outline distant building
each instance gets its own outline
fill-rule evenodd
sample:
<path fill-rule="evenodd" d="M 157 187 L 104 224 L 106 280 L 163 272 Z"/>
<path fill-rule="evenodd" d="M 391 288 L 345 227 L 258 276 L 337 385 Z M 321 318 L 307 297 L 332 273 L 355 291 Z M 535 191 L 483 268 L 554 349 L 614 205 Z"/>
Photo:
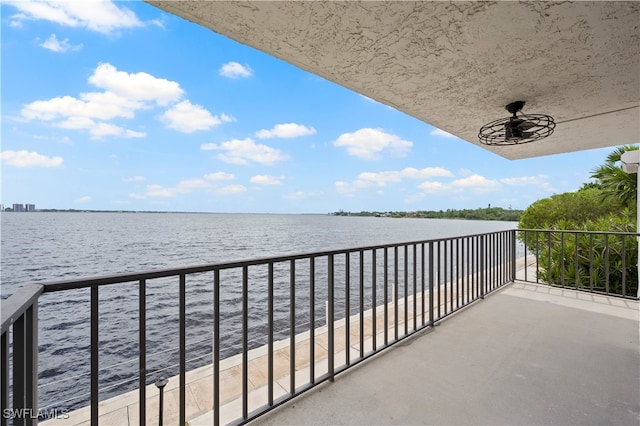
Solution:
<path fill-rule="evenodd" d="M 35 204 L 13 204 L 12 211 L 15 212 L 35 212 L 36 210 Z M 4 208 L 1 209 L 4 210 Z"/>

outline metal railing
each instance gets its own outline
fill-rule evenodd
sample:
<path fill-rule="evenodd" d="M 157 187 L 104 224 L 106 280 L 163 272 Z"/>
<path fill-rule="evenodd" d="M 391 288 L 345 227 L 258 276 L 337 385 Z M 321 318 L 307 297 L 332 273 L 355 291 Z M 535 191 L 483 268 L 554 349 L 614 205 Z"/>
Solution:
<path fill-rule="evenodd" d="M 524 257 L 527 266 L 517 278 L 524 281 L 620 297 L 638 299 L 638 238 L 639 234 L 635 233 L 518 229 L 518 240 L 525 244 Z"/>
<path fill-rule="evenodd" d="M 211 306 L 211 318 L 191 326 L 212 332 L 213 416 L 215 425 L 220 424 L 220 362 L 230 354 L 225 336 L 237 334 L 241 343 L 239 350 L 241 377 L 241 411 L 235 423 L 245 423 L 325 381 L 333 381 L 335 375 L 422 330 L 514 280 L 516 263 L 516 230 L 476 235 L 239 261 L 28 285 L 2 303 L 2 425 L 36 424 L 38 419 L 38 378 L 36 373 L 38 362 L 38 301 L 41 295 L 84 289 L 90 292 L 88 323 L 90 372 L 89 376 L 91 425 L 98 425 L 99 381 L 100 321 L 112 306 L 101 306 L 100 296 L 108 286 L 137 291 L 137 300 L 126 299 L 137 313 L 129 333 L 137 334 L 137 389 L 139 404 L 139 424 L 147 423 L 147 385 L 153 383 L 148 376 L 148 340 L 153 312 L 147 300 L 149 286 L 160 279 L 164 288 L 177 288 L 178 352 L 179 424 L 184 425 L 187 418 L 186 396 L 188 295 L 195 281 L 206 281 L 208 296 Z M 249 410 L 249 366 L 250 336 L 259 336 L 257 345 L 265 343 L 267 353 L 266 380 L 267 393 L 266 404 Z M 274 390 L 277 377 L 274 368 L 275 342 L 289 339 L 288 393 L 279 397 Z M 309 335 L 309 376 L 303 380 L 296 373 L 296 337 L 304 332 Z M 316 329 L 325 326 L 327 335 L 327 371 L 323 375 L 316 371 Z M 339 326 L 345 327 L 344 334 L 336 333 Z M 233 315 L 227 308 L 231 303 Z"/>

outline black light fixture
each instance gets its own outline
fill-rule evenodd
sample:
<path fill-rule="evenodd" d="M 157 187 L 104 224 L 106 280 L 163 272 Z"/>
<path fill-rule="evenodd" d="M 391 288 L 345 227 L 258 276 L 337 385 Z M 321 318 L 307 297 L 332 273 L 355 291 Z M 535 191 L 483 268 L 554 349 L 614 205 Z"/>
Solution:
<path fill-rule="evenodd" d="M 512 114 L 512 116 L 491 122 L 481 127 L 478 136 L 481 143 L 487 145 L 499 146 L 523 144 L 539 140 L 545 138 L 553 133 L 556 124 L 551 116 L 540 114 L 525 114 L 520 111 L 524 107 L 525 101 L 517 101 L 506 105 L 506 110 Z"/>

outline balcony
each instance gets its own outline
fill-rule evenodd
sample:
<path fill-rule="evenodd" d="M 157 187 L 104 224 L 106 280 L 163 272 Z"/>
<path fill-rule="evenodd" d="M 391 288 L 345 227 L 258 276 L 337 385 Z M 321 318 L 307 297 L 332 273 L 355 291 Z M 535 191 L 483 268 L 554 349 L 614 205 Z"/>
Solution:
<path fill-rule="evenodd" d="M 637 279 L 631 272 L 637 265 L 636 234 L 512 230 L 478 235 L 352 249 L 30 285 L 2 303 L 2 424 L 32 424 L 56 416 L 46 424 L 159 424 L 159 393 L 153 384 L 159 373 L 149 370 L 153 313 L 147 309 L 148 289 L 156 280 L 178 289 L 177 316 L 179 327 L 174 340 L 178 347 L 175 365 L 166 366 L 164 374 L 171 376 L 164 390 L 164 424 L 216 424 L 256 422 L 268 424 L 297 423 L 419 423 L 638 424 L 640 410 Z M 91 372 L 80 379 L 90 388 L 85 407 L 56 414 L 54 405 L 38 409 L 38 388 L 45 385 L 37 377 L 38 354 L 37 309 L 51 292 L 86 291 L 91 312 L 86 319 L 91 343 L 86 355 Z M 137 356 L 133 358 L 135 390 L 104 398 L 104 368 L 99 363 L 106 306 L 101 306 L 100 294 L 114 288 L 136 291 L 131 301 L 137 313 L 130 332 L 137 336 Z M 188 370 L 191 347 L 187 342 L 188 296 L 198 281 L 207 286 L 212 308 L 211 317 L 202 322 L 211 335 L 210 363 Z M 236 304 L 236 315 L 221 316 L 223 302 Z M 576 242 L 591 248 L 585 254 Z"/>

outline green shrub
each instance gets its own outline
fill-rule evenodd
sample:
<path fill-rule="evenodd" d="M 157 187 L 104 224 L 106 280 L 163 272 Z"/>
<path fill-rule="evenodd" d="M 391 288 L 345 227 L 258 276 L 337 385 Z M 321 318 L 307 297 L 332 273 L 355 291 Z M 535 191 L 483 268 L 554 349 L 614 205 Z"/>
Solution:
<path fill-rule="evenodd" d="M 636 296 L 638 287 L 638 245 L 636 237 L 625 235 L 608 235 L 601 233 L 589 234 L 553 232 L 527 233 L 527 248 L 538 255 L 539 269 L 539 279 L 547 283 L 583 289 L 629 296 Z M 577 231 L 636 233 L 635 220 L 630 210 L 625 210 L 620 213 L 609 215 L 580 223 L 568 220 L 559 220 L 554 226 L 547 229 L 559 231 Z"/>

